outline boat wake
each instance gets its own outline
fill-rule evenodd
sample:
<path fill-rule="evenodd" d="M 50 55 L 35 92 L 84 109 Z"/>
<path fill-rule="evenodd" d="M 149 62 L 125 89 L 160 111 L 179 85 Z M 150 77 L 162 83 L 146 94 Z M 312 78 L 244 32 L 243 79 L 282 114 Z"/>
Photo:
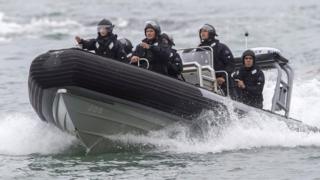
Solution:
<path fill-rule="evenodd" d="M 5 155 L 16 155 L 39 154 L 54 154 L 61 153 L 66 151 L 78 143 L 75 137 L 69 135 L 60 131 L 60 130 L 48 123 L 37 120 L 33 117 L 27 116 L 25 114 L 18 113 L 14 114 L 10 114 L 0 115 L 0 154 Z"/>
<path fill-rule="evenodd" d="M 119 144 L 126 144 L 126 148 L 130 143 L 130 145 L 142 148 L 149 147 L 156 151 L 179 153 L 218 153 L 226 151 L 235 151 L 266 147 L 288 147 L 290 148 L 302 146 L 320 146 L 320 133 L 306 130 L 302 131 L 295 131 L 289 128 L 286 122 L 276 119 L 266 115 L 262 115 L 254 112 L 243 118 L 234 118 L 229 122 L 225 124 L 216 126 L 209 126 L 216 120 L 211 111 L 205 112 L 200 121 L 202 125 L 210 125 L 207 127 L 201 127 L 207 130 L 203 136 L 192 137 L 193 130 L 185 126 L 178 124 L 159 131 L 155 131 L 151 132 L 147 135 L 134 135 L 130 134 L 107 137 L 119 142 Z"/>
<path fill-rule="evenodd" d="M 107 137 L 115 142 L 115 149 L 118 151 L 154 151 L 178 153 L 218 153 L 226 151 L 235 151 L 266 147 L 288 147 L 290 148 L 302 146 L 320 146 L 320 134 L 312 131 L 296 131 L 289 129 L 285 121 L 280 121 L 274 117 L 253 112 L 244 117 L 239 118 L 235 115 L 231 115 L 231 120 L 226 123 L 216 124 L 217 118 L 212 111 L 206 111 L 196 121 L 204 133 L 195 137 L 195 129 L 181 124 L 175 124 L 164 129 L 150 132 L 146 135 L 138 135 L 134 134 L 116 135 Z M 0 128 L 0 154 L 11 155 L 44 154 L 69 154 L 79 145 L 79 141 L 75 137 L 61 131 L 51 124 L 36 120 L 32 117 L 17 113 L 17 114 L 1 115 Z"/>

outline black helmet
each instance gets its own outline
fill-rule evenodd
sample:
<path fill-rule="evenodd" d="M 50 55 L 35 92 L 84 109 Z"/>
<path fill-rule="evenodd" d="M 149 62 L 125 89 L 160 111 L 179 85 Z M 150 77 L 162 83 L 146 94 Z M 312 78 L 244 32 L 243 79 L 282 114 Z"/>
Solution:
<path fill-rule="evenodd" d="M 209 39 L 214 39 L 216 35 L 217 36 L 218 36 L 216 32 L 216 30 L 212 25 L 208 24 L 204 24 L 199 30 L 199 36 L 201 40 L 201 31 L 204 29 L 208 31 L 209 33 Z"/>
<path fill-rule="evenodd" d="M 172 36 L 170 36 L 166 33 L 162 33 L 164 34 L 161 34 L 162 38 L 166 40 L 167 41 L 168 41 L 169 46 L 175 46 L 175 44 Z"/>
<path fill-rule="evenodd" d="M 155 21 L 147 21 L 145 24 L 145 26 L 144 31 L 146 35 L 146 30 L 149 28 L 151 28 L 155 30 L 157 36 L 159 36 L 161 33 L 161 29 L 159 24 Z"/>
<path fill-rule="evenodd" d="M 251 50 L 247 50 L 243 52 L 242 57 L 242 62 L 244 65 L 244 60 L 246 56 L 251 56 L 253 59 L 253 65 L 255 65 L 256 58 L 255 53 Z"/>
<path fill-rule="evenodd" d="M 97 27 L 98 25 L 98 31 L 99 33 L 99 29 L 101 28 L 105 28 L 109 31 L 107 32 L 112 32 L 114 27 L 114 26 L 111 21 L 106 19 L 102 19 L 98 24 Z"/>
<path fill-rule="evenodd" d="M 126 38 L 122 38 L 120 39 L 119 40 L 119 41 L 127 54 L 133 53 L 132 52 L 133 46 L 131 42 Z"/>

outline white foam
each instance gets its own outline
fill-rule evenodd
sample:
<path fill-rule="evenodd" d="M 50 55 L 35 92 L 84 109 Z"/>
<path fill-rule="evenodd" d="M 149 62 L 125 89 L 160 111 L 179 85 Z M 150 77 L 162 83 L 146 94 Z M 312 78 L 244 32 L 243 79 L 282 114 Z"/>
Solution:
<path fill-rule="evenodd" d="M 32 18 L 29 23 L 23 24 L 16 23 L 14 22 L 10 22 L 5 20 L 5 15 L 4 14 L 0 12 L 0 38 L 6 40 L 19 36 L 36 37 L 40 37 L 45 35 L 58 34 L 70 34 L 72 35 L 83 32 L 83 26 L 76 21 L 68 19 L 60 20 L 54 20 L 47 17 L 39 18 Z"/>
<path fill-rule="evenodd" d="M 2 37 L 0 37 L 0 42 L 10 42 L 10 39 Z"/>
<path fill-rule="evenodd" d="M 320 133 L 306 132 L 298 132 L 289 129 L 285 123 L 260 114 L 251 113 L 248 117 L 241 119 L 234 119 L 227 127 L 222 127 L 218 133 L 217 132 L 215 127 L 211 127 L 205 139 L 198 139 L 190 138 L 190 133 L 188 128 L 184 128 L 179 125 L 167 128 L 163 130 L 152 132 L 145 136 L 130 135 L 130 134 L 119 136 L 115 136 L 112 138 L 130 144 L 137 144 L 153 146 L 159 151 L 168 151 L 176 153 L 217 153 L 225 151 L 233 151 L 256 148 L 267 147 L 286 147 L 309 146 L 320 146 Z M 171 132 L 175 132 L 174 135 L 173 137 Z"/>
<path fill-rule="evenodd" d="M 251 113 L 247 118 L 235 120 L 227 129 L 225 129 L 223 134 L 219 140 L 218 145 L 222 150 L 247 149 L 258 147 L 273 146 L 289 147 L 304 146 L 320 146 L 320 133 L 306 132 L 299 132 L 289 129 L 285 123 L 276 119 L 256 113 Z"/>
<path fill-rule="evenodd" d="M 123 28 L 127 27 L 129 23 L 128 20 L 122 18 L 118 18 L 116 22 L 117 26 L 121 28 Z"/>
<path fill-rule="evenodd" d="M 12 22 L 8 22 L 4 21 L 4 13 L 0 12 L 0 37 L 19 29 L 21 26 L 17 24 Z"/>
<path fill-rule="evenodd" d="M 24 155 L 36 153 L 45 154 L 52 154 L 59 153 L 69 148 L 72 144 L 76 143 L 76 138 L 64 133 L 59 130 L 53 126 L 38 119 L 39 118 L 34 119 L 23 114 L 10 114 L 8 115 L 1 115 L 0 124 L 0 154 L 13 155 Z"/>
<path fill-rule="evenodd" d="M 292 117 L 295 117 L 307 123 L 315 126 L 320 127 L 320 115 L 319 111 L 320 105 L 320 80 L 318 79 L 302 79 L 297 82 L 294 86 L 293 93 L 293 97 L 291 107 L 291 113 Z"/>

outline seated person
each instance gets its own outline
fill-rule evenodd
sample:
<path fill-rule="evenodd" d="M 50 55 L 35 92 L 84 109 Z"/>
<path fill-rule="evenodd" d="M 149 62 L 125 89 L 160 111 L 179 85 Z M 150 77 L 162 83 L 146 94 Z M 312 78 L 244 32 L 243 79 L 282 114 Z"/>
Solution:
<path fill-rule="evenodd" d="M 255 57 L 256 59 L 254 52 L 250 50 L 246 50 L 242 55 L 243 65 L 238 71 L 237 70 L 233 76 L 234 80 L 235 78 L 236 86 L 236 90 L 238 94 L 237 98 L 239 101 L 251 106 L 258 108 L 263 108 L 263 94 L 262 94 L 264 86 L 265 81 L 264 74 L 260 69 L 259 67 L 255 65 Z"/>
<path fill-rule="evenodd" d="M 178 79 L 183 79 L 181 75 L 182 71 L 183 71 L 183 67 L 182 60 L 177 52 L 177 50 L 172 48 L 175 44 L 172 37 L 171 37 L 165 33 L 163 33 L 162 36 L 166 41 L 167 39 L 170 48 L 170 52 L 171 52 L 169 57 L 168 68 L 168 75 L 171 77 Z"/>
<path fill-rule="evenodd" d="M 166 75 L 168 75 L 168 64 L 170 52 L 170 48 L 167 41 L 161 36 L 161 29 L 157 22 L 152 21 L 148 21 L 144 29 L 145 36 L 146 38 L 142 40 L 142 42 L 138 45 L 133 53 L 133 55 L 131 58 L 131 62 L 129 63 L 137 63 L 141 59 L 139 58 L 144 58 L 148 59 L 149 63 L 149 70 Z"/>
<path fill-rule="evenodd" d="M 126 55 L 127 59 L 130 59 L 132 55 L 133 47 L 132 43 L 131 42 L 131 41 L 126 38 L 123 38 L 119 39 L 119 41 L 121 44 L 123 48 L 127 55 L 127 57 Z"/>
<path fill-rule="evenodd" d="M 90 39 L 86 40 L 82 39 L 78 36 L 75 37 L 75 41 L 76 40 L 78 44 L 82 45 L 82 48 L 85 49 L 90 50 L 94 50 L 96 54 L 105 57 L 115 59 L 119 61 L 126 62 L 127 58 L 126 59 L 126 54 L 123 48 L 117 39 L 117 35 L 113 34 L 113 30 L 114 26 L 109 20 L 103 19 L 98 24 L 97 29 L 98 37 L 94 39 Z"/>

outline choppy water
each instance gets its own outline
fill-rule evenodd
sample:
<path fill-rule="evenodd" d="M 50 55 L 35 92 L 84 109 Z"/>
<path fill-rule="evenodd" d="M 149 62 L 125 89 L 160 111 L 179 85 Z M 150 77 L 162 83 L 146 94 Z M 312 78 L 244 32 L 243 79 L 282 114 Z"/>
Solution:
<path fill-rule="evenodd" d="M 175 137 L 169 136 L 170 128 L 144 136 L 127 135 L 118 138 L 128 144 L 128 150 L 100 155 L 85 156 L 76 139 L 60 131 L 51 125 L 41 122 L 29 104 L 27 88 L 27 79 L 29 67 L 33 58 L 48 50 L 75 46 L 73 38 L 76 34 L 88 38 L 96 35 L 96 23 L 103 18 L 110 18 L 116 25 L 115 30 L 119 36 L 130 38 L 135 45 L 143 38 L 143 23 L 149 19 L 158 19 L 163 30 L 173 35 L 178 48 L 197 46 L 199 41 L 197 31 L 204 22 L 215 25 L 221 41 L 229 45 L 235 55 L 239 55 L 244 49 L 244 31 L 250 31 L 249 47 L 268 46 L 279 48 L 290 60 L 296 74 L 291 110 L 291 116 L 311 125 L 320 127 L 320 74 L 320 2 L 316 0 L 304 0 L 267 1 L 257 0 L 239 1 L 235 0 L 215 1 L 206 0 L 202 1 L 148 1 L 144 0 L 132 1 L 127 0 L 113 1 L 49 1 L 31 0 L 27 2 L 20 0 L 8 1 L 0 0 L 0 164 L 0 179 L 155 179 L 320 179 L 320 134 L 290 131 L 282 122 L 253 113 L 246 119 L 234 119 L 230 125 L 219 130 L 218 135 L 213 128 L 204 140 L 200 141 L 189 138 L 186 131 L 181 127 L 170 127 L 181 130 Z M 265 98 L 264 107 L 270 107 L 275 78 L 272 72 L 268 72 L 264 94 Z M 208 111 L 205 117 L 210 122 L 214 117 Z"/>

